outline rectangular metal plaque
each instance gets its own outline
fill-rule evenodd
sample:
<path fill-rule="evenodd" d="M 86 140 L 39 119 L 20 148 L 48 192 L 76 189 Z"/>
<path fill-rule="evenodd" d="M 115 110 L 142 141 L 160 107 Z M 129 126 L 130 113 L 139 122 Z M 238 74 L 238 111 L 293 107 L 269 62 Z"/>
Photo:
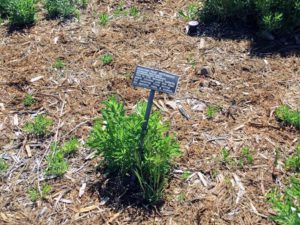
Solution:
<path fill-rule="evenodd" d="M 139 66 L 137 66 L 134 75 L 132 85 L 133 83 L 133 86 L 141 87 L 153 90 L 170 94 L 174 94 L 176 91 L 178 85 L 179 77 L 179 76 L 166 72 L 165 72 L 155 69 Z"/>

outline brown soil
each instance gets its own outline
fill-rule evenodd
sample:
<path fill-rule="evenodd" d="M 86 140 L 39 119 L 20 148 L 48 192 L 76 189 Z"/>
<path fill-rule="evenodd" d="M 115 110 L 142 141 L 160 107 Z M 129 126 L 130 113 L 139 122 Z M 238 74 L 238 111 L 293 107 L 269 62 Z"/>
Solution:
<path fill-rule="evenodd" d="M 275 186 L 281 186 L 285 183 L 287 175 L 282 166 L 286 157 L 294 151 L 295 144 L 299 139 L 299 131 L 280 125 L 274 116 L 274 109 L 282 103 L 288 104 L 294 108 L 300 108 L 300 63 L 298 57 L 273 55 L 262 58 L 249 55 L 251 40 L 237 40 L 208 37 L 190 37 L 184 34 L 185 22 L 175 14 L 190 2 L 186 0 L 150 1 L 139 1 L 135 3 L 142 13 L 136 18 L 126 17 L 112 18 L 106 28 L 98 25 L 98 13 L 112 9 L 114 1 L 91 0 L 87 9 L 82 11 L 80 21 L 45 20 L 42 14 L 36 25 L 28 29 L 8 33 L 6 24 L 0 27 L 0 104 L 0 155 L 6 159 L 10 167 L 7 172 L 1 175 L 0 186 L 0 224 L 7 224 L 221 224 L 274 224 L 267 219 L 273 212 L 266 201 L 266 193 Z M 138 101 L 147 99 L 148 91 L 144 89 L 134 89 L 131 85 L 131 76 L 137 64 L 170 71 L 180 76 L 180 85 L 175 96 L 158 94 L 155 99 L 155 107 L 163 111 L 164 119 L 171 121 L 171 127 L 181 144 L 182 156 L 176 161 L 170 184 L 166 189 L 165 204 L 150 210 L 147 206 L 138 207 L 133 204 L 118 204 L 118 196 L 112 197 L 106 202 L 101 173 L 95 169 L 101 158 L 87 159 L 92 151 L 83 145 L 76 154 L 68 159 L 70 166 L 68 173 L 62 178 L 43 181 L 43 170 L 46 166 L 45 158 L 53 141 L 62 142 L 75 135 L 84 143 L 91 128 L 93 119 L 99 116 L 100 103 L 109 96 L 117 94 L 130 110 Z M 35 115 L 43 111 L 55 121 L 50 135 L 41 140 L 24 134 L 21 127 Z M 224 164 L 220 155 L 223 147 L 229 148 L 232 160 L 239 160 L 243 146 L 249 146 L 254 157 L 254 163 L 241 166 L 232 163 Z M 46 182 L 52 186 L 52 192 L 44 199 L 32 204 L 26 190 Z M 207 119 L 205 111 L 195 110 L 195 106 L 219 105 L 223 110 L 212 119 Z M 23 97 L 30 92 L 38 101 L 29 108 L 23 106 Z M 170 101 L 180 103 L 190 117 L 189 121 L 175 108 L 168 106 Z M 105 53 L 111 53 L 114 58 L 110 65 L 102 66 L 99 58 Z M 67 63 L 63 70 L 55 70 L 52 65 L 59 56 Z M 205 65 L 211 68 L 211 77 L 198 76 L 197 71 Z M 182 171 L 189 171 L 194 175 L 186 181 L 181 178 Z M 278 167 L 273 167 L 277 148 L 280 153 Z M 83 182 L 87 185 L 81 198 L 78 194 Z"/>

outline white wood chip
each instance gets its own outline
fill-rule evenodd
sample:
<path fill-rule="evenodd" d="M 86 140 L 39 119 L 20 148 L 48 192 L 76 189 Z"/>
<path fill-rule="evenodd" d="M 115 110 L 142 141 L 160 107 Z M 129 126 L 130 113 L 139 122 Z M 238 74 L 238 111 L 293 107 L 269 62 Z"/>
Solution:
<path fill-rule="evenodd" d="M 31 150 L 29 145 L 25 145 L 25 148 L 27 155 L 29 158 L 33 156 L 32 155 Z"/>
<path fill-rule="evenodd" d="M 238 204 L 245 193 L 246 192 L 244 187 L 239 177 L 235 174 L 233 174 L 234 182 L 237 187 L 238 191 L 237 195 L 236 204 Z"/>
<path fill-rule="evenodd" d="M 43 78 L 45 76 L 39 76 L 34 78 L 33 77 L 30 81 L 31 83 L 32 81 L 32 83 L 37 81 Z"/>
<path fill-rule="evenodd" d="M 86 184 L 87 183 L 83 183 L 79 191 L 79 198 L 82 197 L 85 192 Z"/>
<path fill-rule="evenodd" d="M 18 116 L 16 113 L 13 118 L 13 124 L 14 126 L 18 126 L 19 124 Z"/>
<path fill-rule="evenodd" d="M 203 185 L 203 186 L 208 187 L 208 182 L 206 180 L 205 176 L 200 172 L 197 173 L 197 174 L 200 180 Z"/>

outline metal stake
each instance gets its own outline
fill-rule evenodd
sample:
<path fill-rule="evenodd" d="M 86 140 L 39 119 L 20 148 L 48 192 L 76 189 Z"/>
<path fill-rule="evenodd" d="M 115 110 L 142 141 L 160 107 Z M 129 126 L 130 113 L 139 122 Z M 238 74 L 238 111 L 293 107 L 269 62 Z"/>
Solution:
<path fill-rule="evenodd" d="M 144 119 L 144 122 L 142 126 L 141 136 L 140 143 L 140 158 L 143 159 L 144 155 L 143 156 L 144 139 L 147 132 L 147 129 L 150 116 L 151 110 L 152 107 L 155 94 L 155 90 L 153 90 L 151 89 L 148 99 L 147 107 Z"/>

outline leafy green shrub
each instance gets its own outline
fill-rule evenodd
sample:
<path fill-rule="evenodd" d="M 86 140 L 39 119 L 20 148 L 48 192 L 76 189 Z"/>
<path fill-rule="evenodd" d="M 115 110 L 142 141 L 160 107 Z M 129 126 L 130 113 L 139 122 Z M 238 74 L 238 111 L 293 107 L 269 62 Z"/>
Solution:
<path fill-rule="evenodd" d="M 126 115 L 123 104 L 119 103 L 115 98 L 111 98 L 104 102 L 105 107 L 102 111 L 102 118 L 95 121 L 93 128 L 87 143 L 90 147 L 96 150 L 104 158 L 104 164 L 110 173 L 116 173 L 124 177 L 128 174 L 131 176 L 136 177 L 144 199 L 152 203 L 159 201 L 162 197 L 163 190 L 170 171 L 171 161 L 174 157 L 179 155 L 179 146 L 173 137 L 167 134 L 169 127 L 161 122 L 161 115 L 157 112 L 152 113 L 149 120 L 149 126 L 144 140 L 143 151 L 143 156 L 140 155 L 140 146 L 141 128 L 144 121 L 144 116 L 146 109 L 146 103 L 139 103 L 132 114 Z"/>
<path fill-rule="evenodd" d="M 300 129 L 300 109 L 294 110 L 290 109 L 287 105 L 282 105 L 275 110 L 275 114 L 276 118 L 282 122 L 286 125 L 291 125 L 297 128 L 298 129 Z"/>
<path fill-rule="evenodd" d="M 254 0 L 255 6 L 259 18 L 258 22 L 261 28 L 271 31 L 282 30 L 288 30 L 300 25 L 300 0 Z"/>
<path fill-rule="evenodd" d="M 8 12 L 8 6 L 9 0 L 1 0 L 0 3 L 0 17 L 2 17 L 7 16 Z"/>
<path fill-rule="evenodd" d="M 187 10 L 181 10 L 178 12 L 179 16 L 183 18 L 186 21 L 197 20 L 199 16 L 199 8 L 198 4 L 192 3 L 190 4 L 189 4 L 187 8 L 185 9 Z"/>
<path fill-rule="evenodd" d="M 42 136 L 46 134 L 48 132 L 48 128 L 53 124 L 53 120 L 46 117 L 46 116 L 39 114 L 40 115 L 36 116 L 32 122 L 27 122 L 24 126 L 24 128 L 25 132 L 38 136 Z"/>
<path fill-rule="evenodd" d="M 202 18 L 206 21 L 214 21 L 212 20 L 224 22 L 225 21 L 246 21 L 248 16 L 254 8 L 250 8 L 253 0 L 204 0 L 204 6 L 200 14 Z"/>
<path fill-rule="evenodd" d="M 270 192 L 267 196 L 269 201 L 276 212 L 276 215 L 271 217 L 272 221 L 273 220 L 280 225 L 299 225 L 300 223 L 300 181 L 299 174 L 290 178 L 290 186 L 286 188 L 284 192 L 280 193 L 278 190 L 274 190 Z"/>
<path fill-rule="evenodd" d="M 300 0 L 204 0 L 204 6 L 201 12 L 201 16 L 204 21 L 215 21 L 239 23 L 248 24 L 253 24 L 263 30 L 278 32 L 282 32 L 292 30 L 296 27 L 300 25 Z"/>
<path fill-rule="evenodd" d="M 297 171 L 299 172 L 300 170 L 300 143 L 298 143 L 296 147 L 296 154 L 289 157 L 285 163 L 285 165 L 288 170 Z"/>
<path fill-rule="evenodd" d="M 10 0 L 7 6 L 7 13 L 9 17 L 9 21 L 11 26 L 23 27 L 24 26 L 33 24 L 36 20 L 36 11 L 37 13 L 36 4 L 36 0 Z"/>
<path fill-rule="evenodd" d="M 72 0 L 45 0 L 45 7 L 50 18 L 61 17 L 65 18 L 69 18 L 77 15 L 78 13 L 78 12 L 74 3 Z"/>

